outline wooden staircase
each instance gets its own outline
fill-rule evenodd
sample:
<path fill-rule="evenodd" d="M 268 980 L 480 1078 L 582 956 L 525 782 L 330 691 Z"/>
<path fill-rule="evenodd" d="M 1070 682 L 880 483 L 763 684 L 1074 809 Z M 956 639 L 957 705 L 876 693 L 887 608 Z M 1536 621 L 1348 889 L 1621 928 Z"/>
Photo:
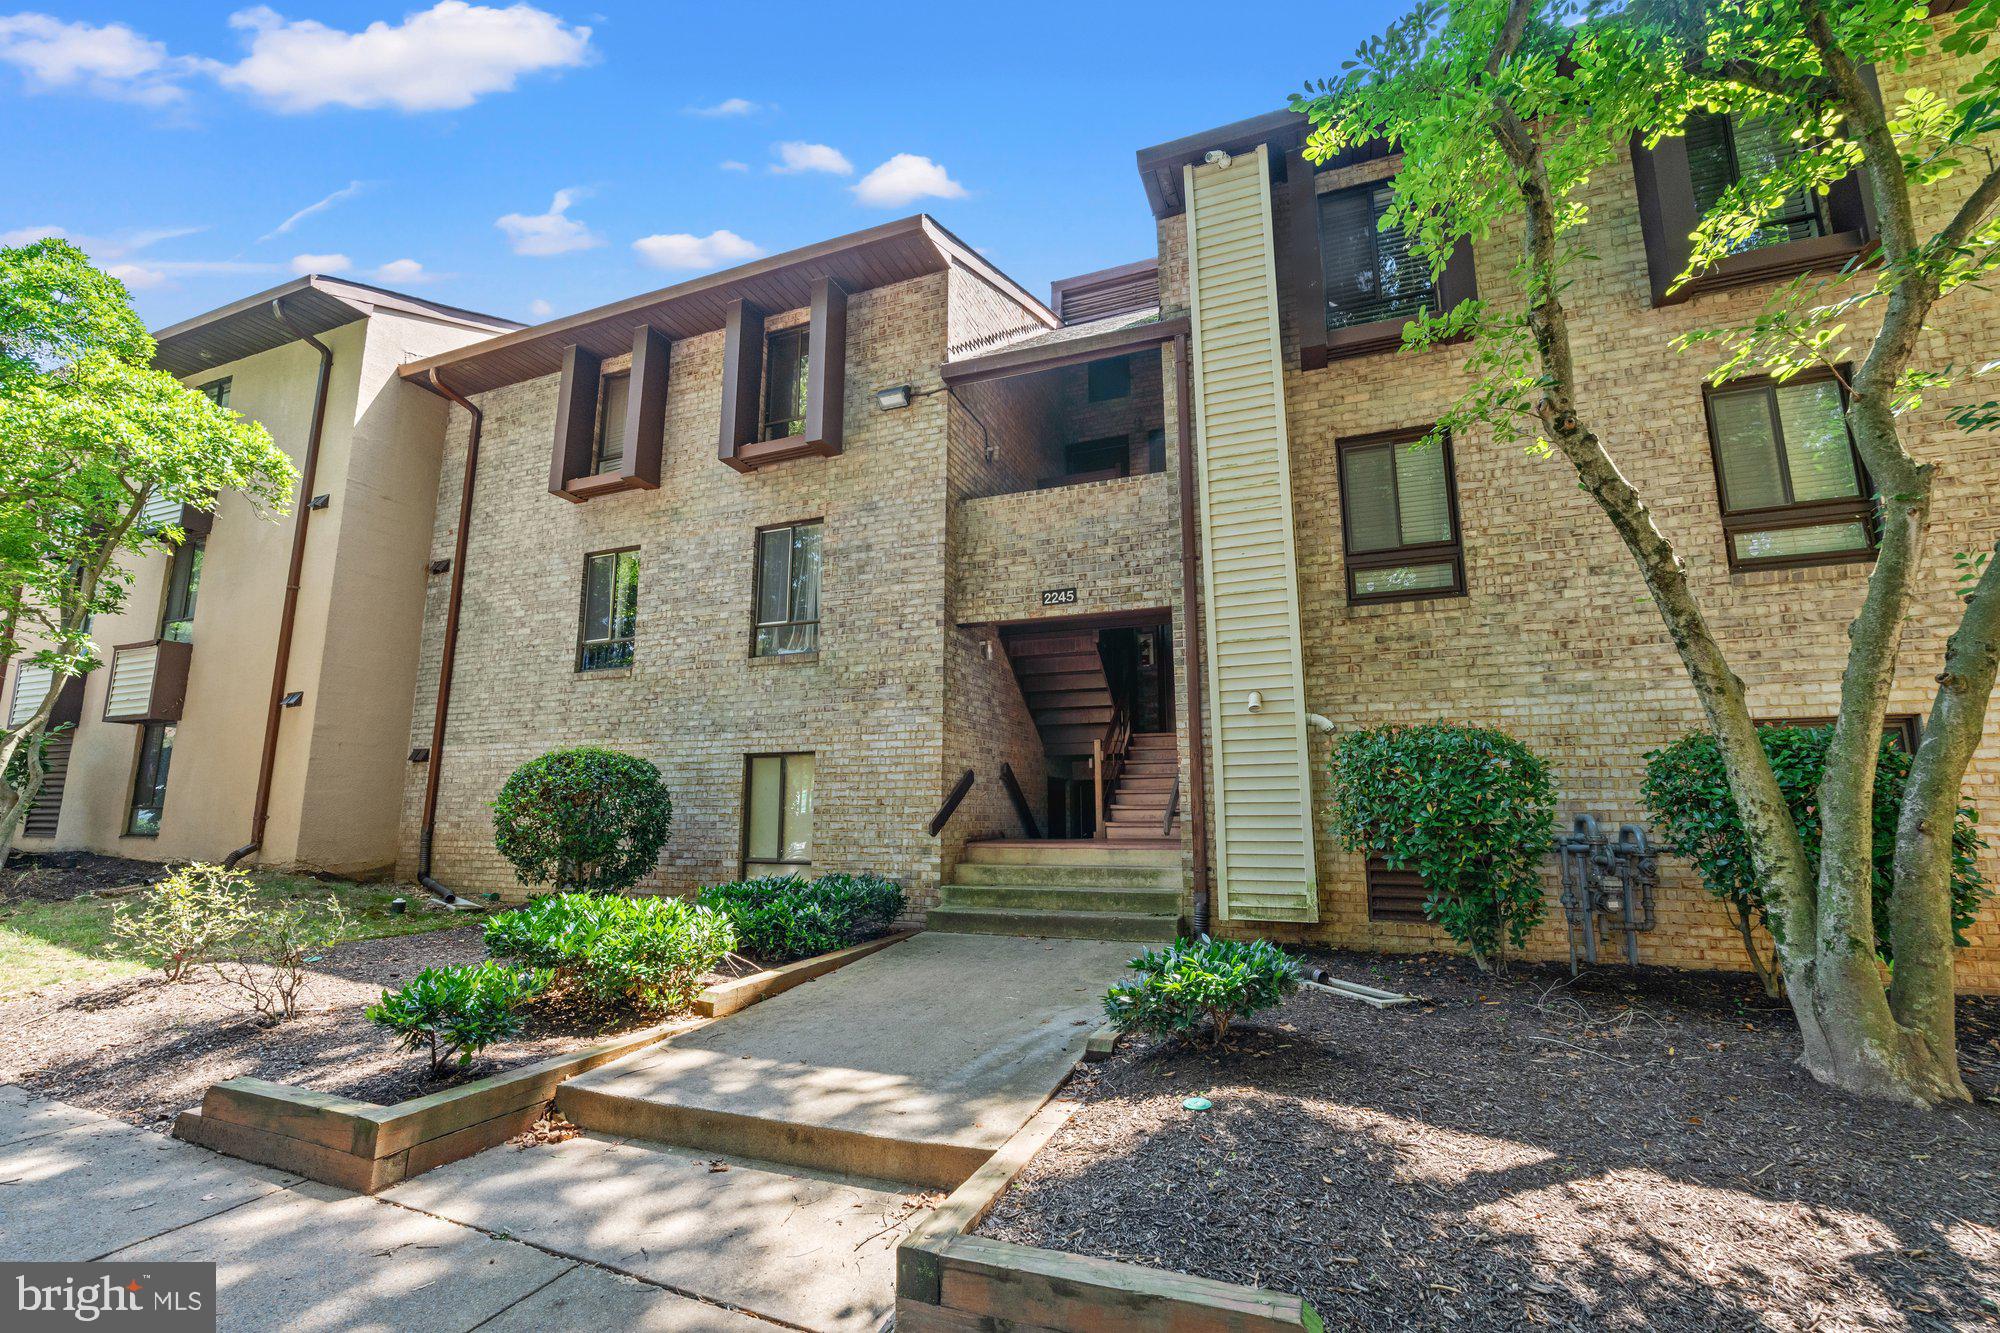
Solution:
<path fill-rule="evenodd" d="M 1112 843 L 1179 838 L 1178 782 L 1179 758 L 1175 732 L 1132 733 L 1125 760 L 1107 797 L 1106 819 L 1101 834 Z M 1171 823 L 1166 819 L 1170 805 L 1176 806 Z"/>
<path fill-rule="evenodd" d="M 1047 755 L 1053 758 L 1090 755 L 1093 740 L 1102 737 L 1114 714 L 1113 700 L 1094 631 L 1023 636 L 1009 640 L 1007 649 L 1023 698 L 1034 717 Z"/>

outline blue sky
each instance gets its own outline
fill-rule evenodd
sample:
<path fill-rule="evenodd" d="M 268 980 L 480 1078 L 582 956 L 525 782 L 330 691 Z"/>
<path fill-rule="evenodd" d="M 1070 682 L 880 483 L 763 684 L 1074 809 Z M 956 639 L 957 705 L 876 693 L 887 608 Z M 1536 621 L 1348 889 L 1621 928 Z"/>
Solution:
<path fill-rule="evenodd" d="M 1137 148 L 1276 107 L 1305 77 L 1323 75 L 1403 7 L 1403 0 L 1357 0 L 1303 8 L 1295 3 L 949 5 L 598 3 L 399 0 L 259 6 L 117 2 L 11 10 L 0 0 L 1 240 L 61 230 L 126 278 L 147 321 L 160 327 L 317 267 L 522 320 L 559 315 L 917 211 L 930 212 L 1039 295 L 1051 279 L 1151 254 L 1152 224 L 1132 159 Z"/>

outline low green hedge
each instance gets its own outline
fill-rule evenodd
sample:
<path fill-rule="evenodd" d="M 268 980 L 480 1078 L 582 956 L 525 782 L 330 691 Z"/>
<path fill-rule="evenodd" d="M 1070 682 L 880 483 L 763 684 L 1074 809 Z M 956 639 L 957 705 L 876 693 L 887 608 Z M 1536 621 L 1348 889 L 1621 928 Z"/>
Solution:
<path fill-rule="evenodd" d="M 899 884 L 875 875 L 827 874 L 811 880 L 794 877 L 763 878 L 708 886 L 697 891 L 696 902 L 726 917 L 734 927 L 739 948 L 765 963 L 774 964 L 833 951 L 881 934 L 903 910 L 905 897 Z"/>
<path fill-rule="evenodd" d="M 489 916 L 483 932 L 487 949 L 496 958 L 512 960 L 530 968 L 551 970 L 561 986 L 601 1006 L 627 1004 L 652 1012 L 674 1012 L 691 1007 L 706 977 L 737 943 L 731 923 L 725 915 L 683 899 L 570 893 L 542 896 L 523 907 Z"/>

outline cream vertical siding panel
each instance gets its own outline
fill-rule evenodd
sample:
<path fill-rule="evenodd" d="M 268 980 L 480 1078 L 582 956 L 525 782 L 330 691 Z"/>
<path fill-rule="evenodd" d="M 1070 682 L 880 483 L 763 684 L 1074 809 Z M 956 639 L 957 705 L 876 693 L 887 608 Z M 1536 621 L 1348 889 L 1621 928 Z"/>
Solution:
<path fill-rule="evenodd" d="M 1220 914 L 1224 919 L 1302 922 L 1318 920 L 1297 582 L 1267 149 L 1261 147 L 1226 164 L 1187 167 L 1186 188 L 1196 433 L 1207 600 L 1206 632 L 1215 751 L 1215 832 Z M 1252 715 L 1246 706 L 1253 690 L 1263 695 L 1262 711 Z"/>
<path fill-rule="evenodd" d="M 158 658 L 158 646 L 150 644 L 138 647 L 120 649 L 114 655 L 104 715 L 107 719 L 145 718 L 150 710 Z"/>

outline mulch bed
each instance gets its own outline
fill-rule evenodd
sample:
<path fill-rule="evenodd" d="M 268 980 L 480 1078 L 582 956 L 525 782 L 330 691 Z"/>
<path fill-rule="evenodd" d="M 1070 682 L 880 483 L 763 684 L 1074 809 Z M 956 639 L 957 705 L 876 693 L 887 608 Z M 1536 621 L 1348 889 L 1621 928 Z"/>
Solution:
<path fill-rule="evenodd" d="M 387 1105 L 589 1045 L 606 1036 L 649 1026 L 653 1020 L 637 1014 L 600 1015 L 546 1001 L 532 1005 L 521 1037 L 490 1048 L 463 1072 L 432 1080 L 424 1055 L 399 1051 L 394 1036 L 366 1021 L 363 1007 L 427 966 L 478 962 L 486 956 L 479 925 L 428 933 L 358 941 L 331 948 L 312 966 L 298 1016 L 274 1026 L 262 1026 L 239 991 L 205 973 L 192 981 L 168 985 L 155 974 L 120 981 L 49 989 L 0 1005 L 0 1082 L 18 1082 L 33 1092 L 165 1132 L 178 1112 L 199 1103 L 209 1084 L 232 1077 L 256 1077 Z"/>
<path fill-rule="evenodd" d="M 51 901 L 66 901 L 87 894 L 153 883 L 172 873 L 172 865 L 106 856 L 86 852 L 16 853 L 9 858 L 4 869 L 0 871 L 0 898 L 12 897 Z"/>
<path fill-rule="evenodd" d="M 1021 1174 L 979 1229 L 985 1236 L 1304 1294 L 1332 1327 L 1379 1329 L 1932 1329 L 2000 1326 L 2000 1000 L 1962 1000 L 1959 1037 L 1976 1103 L 1932 1113 L 1851 1098 L 1819 1086 L 1796 1066 L 1797 1037 L 1788 1012 L 1737 976 L 1606 969 L 1572 984 L 1566 967 L 1523 967 L 1496 983 L 1455 958 L 1316 955 L 1333 975 L 1424 996 L 1426 1003 L 1384 1010 L 1306 990 L 1216 1054 L 1131 1042 L 1071 1084 L 1083 1109 Z M 1197 1094 L 1213 1101 L 1206 1113 L 1182 1109 Z"/>

